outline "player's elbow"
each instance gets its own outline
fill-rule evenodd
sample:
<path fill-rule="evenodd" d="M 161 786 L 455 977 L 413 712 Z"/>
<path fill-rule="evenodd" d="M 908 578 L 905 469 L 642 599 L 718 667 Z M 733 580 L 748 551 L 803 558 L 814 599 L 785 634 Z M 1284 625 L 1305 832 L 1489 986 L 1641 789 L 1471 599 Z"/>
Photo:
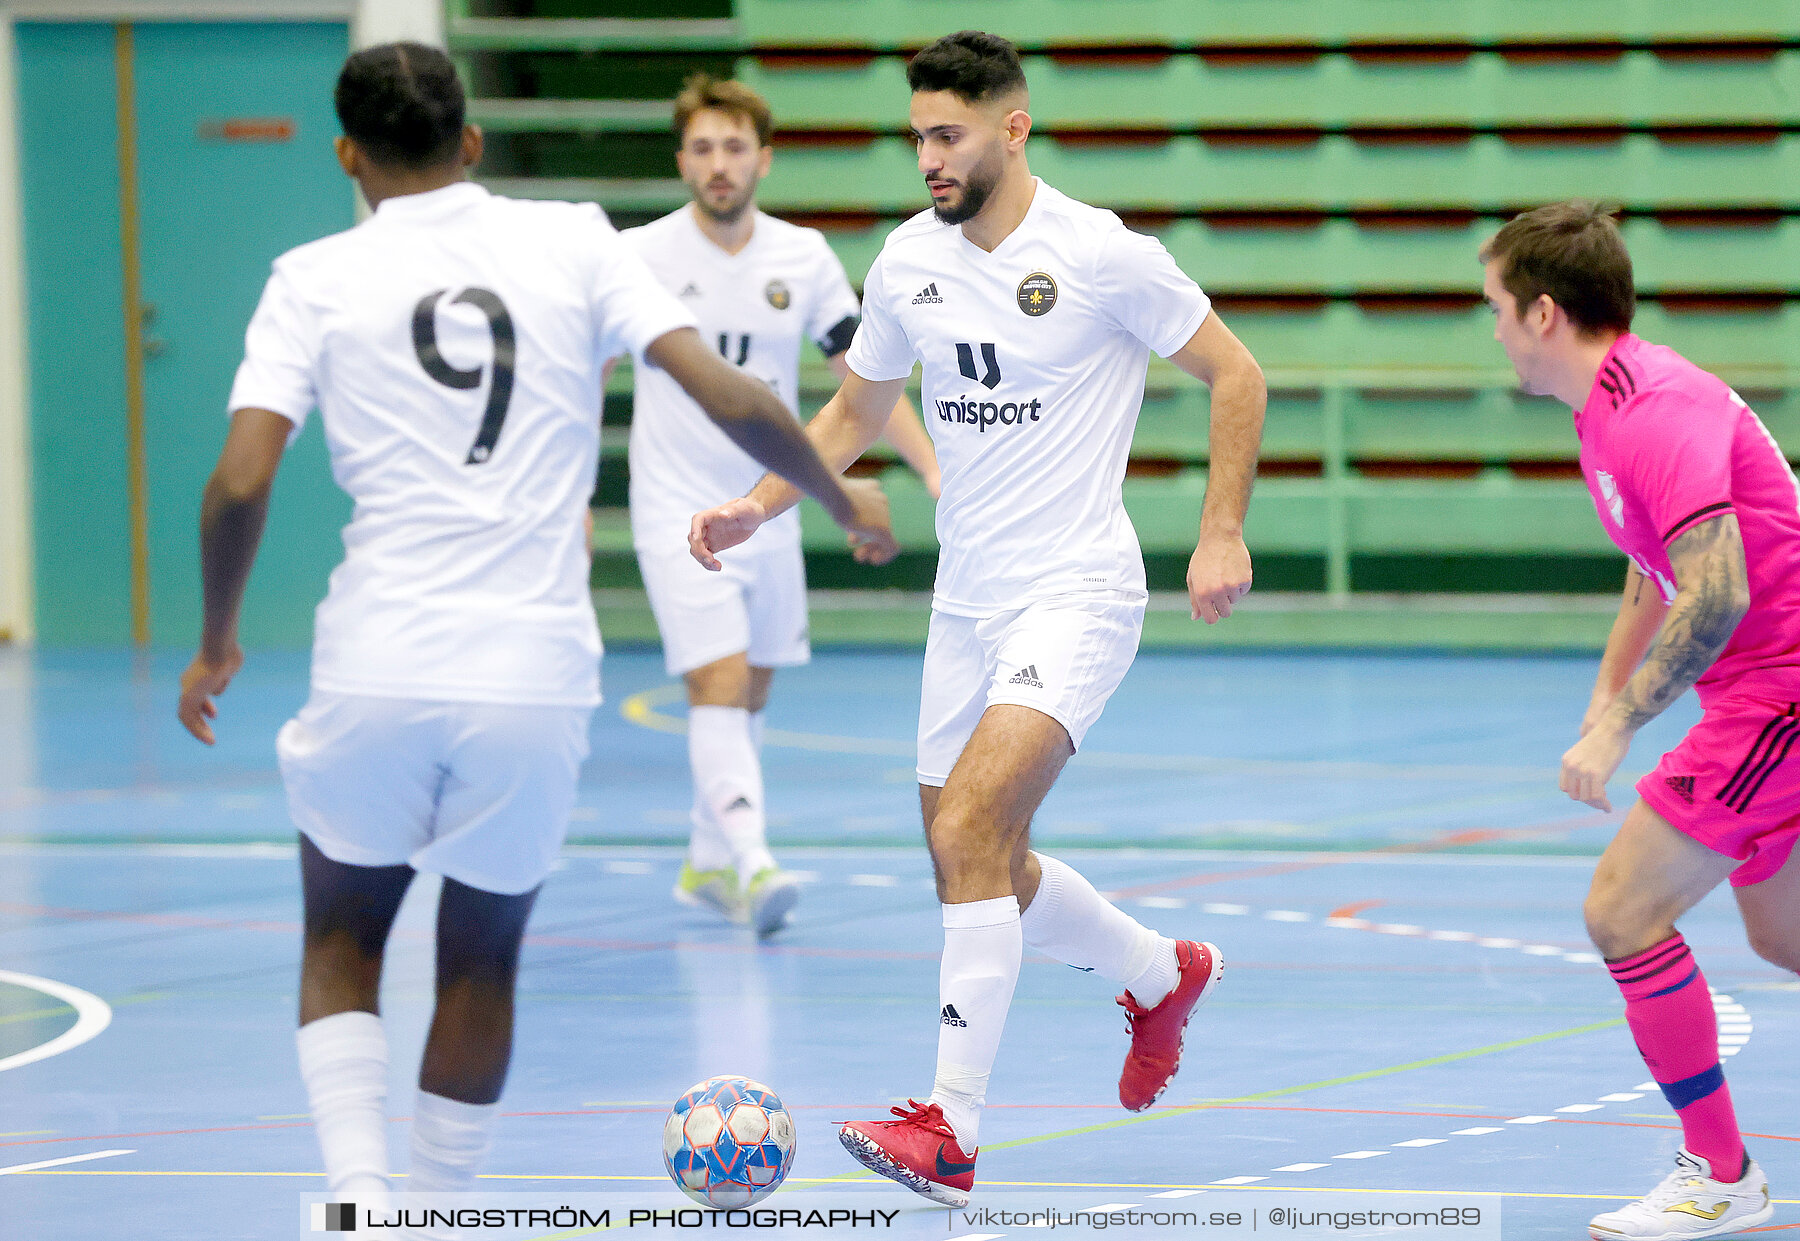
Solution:
<path fill-rule="evenodd" d="M 746 378 L 740 383 L 727 384 L 712 392 L 700 404 L 711 421 L 729 434 L 735 430 L 751 428 L 784 415 L 783 411 L 765 388 Z"/>
<path fill-rule="evenodd" d="M 1696 592 L 1689 613 L 1689 628 L 1694 640 L 1703 647 L 1714 650 L 1722 649 L 1750 608 L 1751 597 L 1747 582 L 1729 579 L 1708 583 L 1706 588 Z"/>
<path fill-rule="evenodd" d="M 204 507 L 209 511 L 250 508 L 267 503 L 272 490 L 273 478 L 272 473 L 231 469 L 222 464 L 209 478 L 204 495 Z"/>
<path fill-rule="evenodd" d="M 1221 378 L 1223 382 L 1259 399 L 1266 400 L 1267 390 L 1267 381 L 1260 365 L 1248 350 L 1240 347 L 1230 359 Z"/>

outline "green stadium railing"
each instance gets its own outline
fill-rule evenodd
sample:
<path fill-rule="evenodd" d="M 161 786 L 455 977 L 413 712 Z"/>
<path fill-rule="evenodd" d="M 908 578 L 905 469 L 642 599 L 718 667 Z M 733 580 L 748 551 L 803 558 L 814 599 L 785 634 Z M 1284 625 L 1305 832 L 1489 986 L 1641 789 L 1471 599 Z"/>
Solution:
<path fill-rule="evenodd" d="M 1368 557 L 1613 557 L 1574 467 L 1576 446 L 1566 407 L 1517 393 L 1478 298 L 1477 247 L 1508 214 L 1538 201 L 1579 195 L 1621 202 L 1642 293 L 1639 333 L 1677 348 L 1733 381 L 1792 452 L 1800 446 L 1800 199 L 1800 0 L 1597 0 L 1577 6 L 1558 0 L 1348 0 L 1327 6 L 1276 0 L 1000 0 L 978 9 L 944 0 L 736 0 L 732 20 L 481 19 L 456 0 L 448 6 L 451 46 L 475 72 L 470 116 L 487 128 L 511 165 L 488 183 L 513 195 L 594 199 L 629 221 L 685 203 L 669 150 L 667 97 L 690 66 L 731 72 L 771 98 L 779 123 L 776 165 L 760 196 L 764 208 L 820 226 L 858 279 L 894 223 L 924 206 L 914 154 L 904 135 L 903 55 L 949 29 L 986 22 L 1026 49 L 1036 127 L 1031 166 L 1050 183 L 1159 234 L 1265 366 L 1272 387 L 1261 480 L 1247 533 L 1256 553 L 1317 558 L 1339 603 Z M 1183 556 L 1192 545 L 1208 464 L 1206 393 L 1166 364 L 1153 361 L 1124 494 L 1148 555 Z M 910 547 L 933 548 L 932 506 L 910 474 L 886 471 L 898 529 Z M 837 531 L 815 511 L 803 520 L 809 552 L 841 551 Z M 815 358 L 802 374 L 806 402 L 816 406 L 833 384 Z M 617 518 L 603 521 L 602 547 L 629 550 Z M 609 426 L 604 449 L 616 472 L 626 433 Z M 556 12 L 580 12 L 583 0 L 557 0 Z M 630 390 L 623 367 L 608 391 Z"/>

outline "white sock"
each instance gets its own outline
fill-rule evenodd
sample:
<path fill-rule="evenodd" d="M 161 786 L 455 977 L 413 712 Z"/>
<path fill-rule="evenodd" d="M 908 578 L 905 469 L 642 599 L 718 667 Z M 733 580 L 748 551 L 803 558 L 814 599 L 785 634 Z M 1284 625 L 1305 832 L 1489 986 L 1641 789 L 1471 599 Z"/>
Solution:
<path fill-rule="evenodd" d="M 357 1196 L 388 1193 L 385 1101 L 388 1065 L 387 1045 L 381 1019 L 373 1013 L 350 1011 L 321 1018 L 303 1025 L 295 1035 L 299 1061 L 325 1166 L 328 1192 L 353 1200 Z"/>
<path fill-rule="evenodd" d="M 1179 979 L 1175 942 L 1143 926 L 1099 894 L 1089 881 L 1063 862 L 1035 852 L 1043 875 L 1036 895 L 1020 916 L 1024 943 L 1054 959 L 1125 985 L 1139 1005 L 1152 1008 L 1172 991 Z"/>
<path fill-rule="evenodd" d="M 695 799 L 690 812 L 690 839 L 688 847 L 688 861 L 697 871 L 712 871 L 735 865 L 734 859 L 723 833 L 712 819 L 708 810 L 696 791 Z"/>
<path fill-rule="evenodd" d="M 488 1149 L 498 1104 L 473 1105 L 419 1090 L 413 1119 L 411 1158 L 406 1188 L 408 1193 L 467 1192 L 473 1186 L 478 1168 Z"/>
<path fill-rule="evenodd" d="M 689 751 L 696 796 L 721 833 L 744 887 L 758 871 L 776 864 L 767 846 L 762 772 L 752 734 L 751 713 L 739 707 L 695 706 L 689 710 Z"/>
<path fill-rule="evenodd" d="M 1016 896 L 942 905 L 945 942 L 940 971 L 940 1026 L 936 1076 L 930 1102 L 939 1104 L 964 1153 L 976 1152 L 979 1120 L 988 1081 L 1019 973 L 1023 947 Z"/>

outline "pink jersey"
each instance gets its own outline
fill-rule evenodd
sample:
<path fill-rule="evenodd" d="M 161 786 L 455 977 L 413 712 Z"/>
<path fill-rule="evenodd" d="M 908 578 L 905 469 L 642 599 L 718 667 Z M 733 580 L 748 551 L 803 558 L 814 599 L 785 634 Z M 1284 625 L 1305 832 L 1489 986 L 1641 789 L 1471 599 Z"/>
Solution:
<path fill-rule="evenodd" d="M 1606 532 L 1670 601 L 1679 586 L 1666 549 L 1677 537 L 1706 520 L 1734 512 L 1742 531 L 1752 604 L 1723 651 L 1695 686 L 1705 704 L 1733 690 L 1791 700 L 1800 699 L 1800 486 L 1775 440 L 1748 406 L 1725 383 L 1668 349 L 1627 333 L 1609 351 L 1586 403 L 1574 413 L 1584 477 Z"/>

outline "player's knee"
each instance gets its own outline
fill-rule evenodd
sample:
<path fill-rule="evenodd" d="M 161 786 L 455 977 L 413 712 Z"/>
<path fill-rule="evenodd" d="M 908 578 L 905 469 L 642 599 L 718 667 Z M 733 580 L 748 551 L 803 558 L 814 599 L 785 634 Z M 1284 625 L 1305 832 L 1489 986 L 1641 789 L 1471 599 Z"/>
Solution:
<path fill-rule="evenodd" d="M 1588 937 L 1603 957 L 1609 960 L 1622 959 L 1653 945 L 1655 939 L 1646 939 L 1652 931 L 1627 903 L 1617 899 L 1607 890 L 1597 887 L 1587 895 L 1583 911 Z"/>
<path fill-rule="evenodd" d="M 379 949 L 369 954 L 355 936 L 342 932 L 306 936 L 304 941 L 301 975 L 301 1006 L 303 1022 L 350 1010 L 376 1011 L 384 956 Z"/>
<path fill-rule="evenodd" d="M 1752 926 L 1747 928 L 1750 945 L 1755 953 L 1765 961 L 1789 972 L 1800 973 L 1800 928 L 1763 928 Z"/>
<path fill-rule="evenodd" d="M 991 817 L 957 801 L 946 799 L 938 807 L 930 828 L 930 845 L 936 863 L 942 871 L 953 873 L 998 862 L 1004 867 L 1010 863 L 1010 838 Z"/>

